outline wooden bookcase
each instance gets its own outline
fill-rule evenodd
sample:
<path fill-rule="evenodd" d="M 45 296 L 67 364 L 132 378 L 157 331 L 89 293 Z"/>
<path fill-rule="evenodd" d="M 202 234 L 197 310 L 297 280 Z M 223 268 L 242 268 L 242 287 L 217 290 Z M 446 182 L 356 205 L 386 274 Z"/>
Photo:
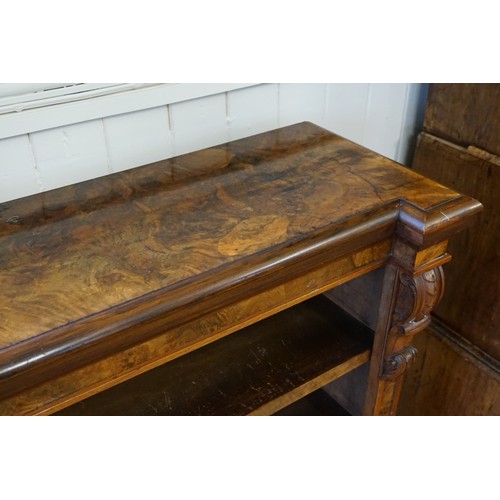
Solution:
<path fill-rule="evenodd" d="M 430 312 L 445 291 L 442 265 L 451 259 L 446 250 L 448 238 L 472 223 L 482 204 L 432 181 L 396 163 L 310 123 L 303 123 L 90 181 L 0 205 L 0 235 L 2 276 L 0 342 L 0 410 L 1 414 L 232 415 L 274 413 L 364 363 L 369 362 L 364 414 L 395 415 L 404 373 L 416 356 L 412 338 L 430 322 Z M 358 300 L 364 308 L 335 304 L 323 294 L 376 270 L 381 270 L 381 292 L 375 299 L 370 291 Z M 369 328 L 364 320 L 363 308 L 376 320 Z"/>
<path fill-rule="evenodd" d="M 63 410 L 59 414 L 66 415 L 265 415 L 274 413 L 368 361 L 373 337 L 372 332 L 323 296 L 317 296 L 172 361 Z"/>

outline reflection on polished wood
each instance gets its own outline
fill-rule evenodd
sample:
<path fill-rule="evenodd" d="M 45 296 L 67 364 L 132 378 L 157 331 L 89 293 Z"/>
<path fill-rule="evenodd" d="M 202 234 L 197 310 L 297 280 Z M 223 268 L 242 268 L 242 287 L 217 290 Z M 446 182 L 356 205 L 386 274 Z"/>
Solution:
<path fill-rule="evenodd" d="M 426 272 L 447 261 L 446 239 L 470 224 L 482 205 L 368 150 L 307 122 L 15 201 L 0 204 L 0 269 L 2 280 L 0 296 L 0 412 L 9 413 L 50 412 L 196 348 L 251 323 L 391 261 L 408 274 Z M 262 308 L 252 308 L 265 296 Z M 249 312 L 243 304 L 253 304 Z"/>

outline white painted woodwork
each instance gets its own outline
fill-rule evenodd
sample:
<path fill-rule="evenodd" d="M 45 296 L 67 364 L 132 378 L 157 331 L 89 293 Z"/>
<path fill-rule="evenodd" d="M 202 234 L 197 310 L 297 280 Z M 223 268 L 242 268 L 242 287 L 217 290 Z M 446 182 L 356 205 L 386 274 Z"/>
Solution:
<path fill-rule="evenodd" d="M 362 144 L 367 147 L 383 155 L 393 157 L 398 148 L 401 135 L 402 121 L 405 105 L 405 101 L 407 84 L 370 84 Z"/>
<path fill-rule="evenodd" d="M 224 93 L 215 95 L 173 104 L 169 105 L 170 111 L 170 127 L 172 131 L 173 143 L 173 155 L 179 155 L 194 151 L 203 148 L 223 143 L 229 141 L 229 134 L 227 126 L 226 113 L 226 97 Z"/>
<path fill-rule="evenodd" d="M 11 102 L 10 99 L 16 96 L 24 96 L 36 93 L 48 88 L 53 88 L 62 87 L 70 85 L 75 85 L 72 83 L 0 83 L 0 106 L 2 105 L 5 99 L 9 99 L 8 103 Z"/>
<path fill-rule="evenodd" d="M 228 94 L 227 99 L 227 121 L 229 128 L 229 134 L 230 140 L 235 140 L 271 130 L 279 126 L 278 114 L 279 104 L 279 84 L 264 84 L 258 86 L 235 91 Z"/>
<path fill-rule="evenodd" d="M 325 126 L 328 129 L 352 141 L 362 144 L 363 140 L 368 108 L 369 92 L 370 88 L 370 84 L 330 84 L 328 90 L 327 96 Z"/>
<path fill-rule="evenodd" d="M 285 126 L 304 121 L 309 121 L 321 126 L 325 126 L 326 102 L 328 88 L 328 84 L 322 83 L 287 83 L 280 84 L 279 103 L 279 126 Z"/>
<path fill-rule="evenodd" d="M 425 112 L 425 108 L 429 87 L 427 84 L 411 84 L 406 86 L 406 101 L 404 107 L 404 114 L 402 118 L 402 125 L 400 133 L 400 139 L 398 149 L 394 154 L 394 158 L 403 164 L 410 165 L 412 160 L 413 152 L 417 139 L 418 134 L 422 131 L 422 126 Z"/>
<path fill-rule="evenodd" d="M 103 129 L 102 120 L 95 120 L 77 124 L 38 132 L 30 134 L 30 138 L 37 169 L 43 190 L 48 190 L 105 175 L 110 173 Z"/>
<path fill-rule="evenodd" d="M 0 141 L 0 202 L 22 197 L 30 195 L 42 190 L 37 180 L 38 172 L 37 172 L 29 138 L 26 134 L 25 135 L 9 138 Z"/>
<path fill-rule="evenodd" d="M 302 121 L 310 121 L 400 162 L 408 161 L 414 138 L 420 126 L 419 118 L 425 86 L 418 84 L 343 84 L 283 83 L 279 84 L 185 84 L 162 88 L 162 104 L 158 104 L 158 89 L 144 88 L 129 92 L 130 102 L 126 98 L 127 92 L 73 103 L 37 109 L 19 113 L 19 121 L 11 121 L 12 128 L 2 130 L 8 136 L 0 140 L 0 202 L 13 199 L 156 161 Z M 83 106 L 85 102 L 89 109 L 81 108 L 75 116 L 72 106 Z M 42 121 L 32 118 L 40 111 L 46 116 Z M 0 114 L 0 133 L 5 124 Z M 74 124 L 76 115 L 82 120 Z M 46 127 L 39 131 L 42 122 Z"/>
<path fill-rule="evenodd" d="M 165 83 L 161 84 L 120 84 L 116 92 L 112 89 L 104 90 L 106 95 L 101 95 L 104 91 L 97 89 L 86 92 L 82 99 L 76 94 L 70 99 L 65 96 L 52 101 L 53 105 L 23 111 L 0 114 L 0 139 L 4 138 L 91 120 L 99 118 L 137 111 L 202 97 L 231 91 L 237 89 L 257 85 L 252 83 Z M 109 96 L 108 91 L 113 91 Z"/>
<path fill-rule="evenodd" d="M 0 84 L 0 114 L 5 114 L 15 112 L 20 112 L 29 109 L 59 104 L 96 97 L 152 85 L 153 84 L 115 83 L 58 83 L 37 84 L 35 89 L 30 89 L 30 84 Z M 11 95 L 7 92 L 10 87 Z"/>
<path fill-rule="evenodd" d="M 104 132 L 111 171 L 115 172 L 158 161 L 173 156 L 172 139 L 169 124 L 168 110 L 166 106 L 155 108 L 109 117 L 103 119 Z"/>

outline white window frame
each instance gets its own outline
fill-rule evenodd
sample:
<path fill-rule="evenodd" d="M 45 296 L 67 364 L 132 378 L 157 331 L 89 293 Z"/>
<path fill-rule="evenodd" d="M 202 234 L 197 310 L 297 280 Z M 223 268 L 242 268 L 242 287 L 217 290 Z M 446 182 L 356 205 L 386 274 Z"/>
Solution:
<path fill-rule="evenodd" d="M 253 86 L 258 83 L 154 83 L 82 84 L 65 83 L 61 84 L 0 84 L 0 139 L 11 137 L 85 121 L 146 109 Z"/>

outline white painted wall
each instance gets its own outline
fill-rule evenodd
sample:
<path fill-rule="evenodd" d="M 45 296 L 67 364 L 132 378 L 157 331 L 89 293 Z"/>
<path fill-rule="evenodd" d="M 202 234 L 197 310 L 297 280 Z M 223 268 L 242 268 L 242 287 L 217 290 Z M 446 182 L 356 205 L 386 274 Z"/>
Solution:
<path fill-rule="evenodd" d="M 130 168 L 302 121 L 310 121 L 405 164 L 412 149 L 415 135 L 420 126 L 420 114 L 426 87 L 420 84 L 319 84 L 285 83 L 281 84 L 261 84 L 121 114 L 107 113 L 106 107 L 102 106 L 102 116 L 89 120 L 44 130 L 37 130 L 0 139 L 0 202 L 10 200 Z M 59 113 L 55 105 L 52 113 Z"/>

